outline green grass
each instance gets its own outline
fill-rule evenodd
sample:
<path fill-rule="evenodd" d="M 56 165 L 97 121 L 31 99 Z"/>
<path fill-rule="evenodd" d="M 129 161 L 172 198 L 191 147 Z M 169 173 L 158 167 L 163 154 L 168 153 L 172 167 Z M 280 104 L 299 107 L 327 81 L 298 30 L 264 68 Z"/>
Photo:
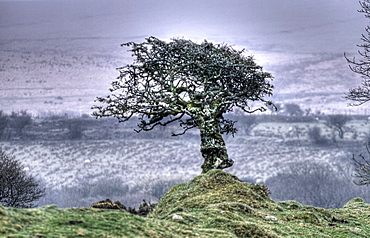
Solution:
<path fill-rule="evenodd" d="M 85 208 L 60 209 L 54 206 L 32 209 L 2 208 L 0 219 L 0 237 L 172 237 L 198 236 L 205 237 L 210 233 L 203 231 L 199 231 L 183 225 L 158 219 L 138 217 L 122 210 L 109 210 Z M 226 232 L 219 231 L 215 231 L 215 237 L 220 236 Z"/>
<path fill-rule="evenodd" d="M 152 213 L 146 218 L 135 216 L 123 210 L 109 210 L 85 208 L 60 209 L 54 206 L 31 209 L 21 209 L 0 207 L 0 237 L 193 237 L 336 237 L 367 237 L 370 232 L 370 205 L 365 203 L 361 198 L 352 199 L 341 209 L 327 209 L 306 206 L 294 201 L 274 202 L 268 195 L 268 190 L 264 185 L 248 184 L 242 182 L 238 178 L 220 170 L 213 170 L 208 173 L 196 177 L 188 183 L 177 185 L 171 188 L 161 199 Z M 333 217 L 344 222 L 332 221 Z"/>

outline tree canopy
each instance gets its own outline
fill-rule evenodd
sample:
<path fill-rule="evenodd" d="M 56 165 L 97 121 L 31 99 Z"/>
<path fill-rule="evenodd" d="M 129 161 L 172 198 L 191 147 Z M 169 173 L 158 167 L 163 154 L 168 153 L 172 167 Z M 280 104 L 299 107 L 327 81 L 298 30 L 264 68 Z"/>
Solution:
<path fill-rule="evenodd" d="M 165 126 L 178 120 L 182 131 L 172 135 L 180 135 L 192 128 L 199 128 L 201 137 L 201 151 L 205 161 L 202 167 L 204 172 L 216 168 L 221 169 L 229 167 L 234 163 L 228 157 L 225 145 L 221 133 L 236 133 L 235 121 L 223 118 L 223 115 L 237 107 L 247 113 L 266 110 L 266 105 L 273 104 L 264 97 L 272 95 L 273 87 L 271 74 L 263 71 L 261 66 L 256 64 L 252 56 L 243 56 L 244 50 L 238 51 L 225 44 L 214 44 L 205 40 L 201 45 L 185 39 L 173 39 L 169 43 L 150 36 L 142 43 L 129 42 L 121 45 L 131 47 L 134 63 L 118 68 L 120 75 L 112 84 L 111 95 L 96 98 L 103 105 L 96 105 L 94 115 L 98 117 L 115 117 L 121 122 L 126 121 L 135 116 L 139 117 L 138 132 L 151 130 L 157 126 Z"/>

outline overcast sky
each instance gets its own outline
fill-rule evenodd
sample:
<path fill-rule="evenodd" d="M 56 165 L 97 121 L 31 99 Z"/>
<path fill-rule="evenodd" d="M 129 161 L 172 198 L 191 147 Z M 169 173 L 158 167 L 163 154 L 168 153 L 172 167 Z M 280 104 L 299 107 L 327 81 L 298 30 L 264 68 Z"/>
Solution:
<path fill-rule="evenodd" d="M 234 44 L 244 48 L 264 48 L 269 47 L 273 50 L 288 50 L 305 52 L 324 51 L 350 51 L 354 49 L 366 24 L 365 17 L 356 11 L 360 8 L 358 1 L 354 0 L 220 0 L 115 0 L 98 1 L 94 0 L 30 1 L 26 2 L 18 2 L 11 4 L 7 1 L 0 3 L 0 38 L 5 39 L 24 38 L 81 37 L 118 37 L 121 41 L 130 40 L 140 40 L 151 35 L 164 39 L 175 37 L 182 37 L 200 41 L 204 39 Z"/>
<path fill-rule="evenodd" d="M 21 1 L 0 0 L 0 55 L 10 51 L 31 52 L 59 52 L 56 61 L 61 60 L 60 54 L 97 57 L 104 54 L 109 58 L 123 58 L 120 62 L 107 63 L 112 67 L 98 75 L 89 69 L 75 71 L 64 69 L 65 75 L 52 73 L 47 79 L 44 72 L 35 70 L 31 72 L 33 78 L 45 77 L 44 87 L 59 85 L 65 87 L 61 82 L 69 81 L 69 88 L 84 87 L 97 97 L 102 93 L 95 90 L 107 90 L 109 84 L 117 75 L 115 68 L 130 62 L 129 54 L 118 45 L 129 41 L 142 42 L 145 37 L 154 36 L 161 39 L 180 38 L 190 39 L 199 43 L 205 39 L 218 43 L 226 43 L 238 49 L 245 49 L 256 58 L 257 62 L 275 75 L 275 92 L 303 91 L 317 89 L 316 84 L 309 87 L 303 84 L 313 79 L 321 81 L 330 80 L 336 77 L 337 81 L 328 83 L 338 87 L 329 90 L 327 85 L 322 85 L 322 90 L 344 93 L 348 88 L 356 86 L 359 82 L 344 74 L 351 74 L 343 56 L 344 51 L 351 57 L 357 55 L 357 44 L 361 43 L 361 35 L 369 21 L 362 14 L 357 12 L 360 8 L 358 1 L 354 0 L 145 0 L 62 0 Z M 19 80 L 19 85 L 9 81 L 9 87 L 21 87 L 28 77 L 20 67 L 19 73 L 14 69 L 4 72 Z M 314 58 L 326 61 L 320 66 L 322 71 L 313 76 L 314 70 L 310 69 L 304 60 Z M 290 71 L 295 66 L 300 73 Z M 0 69 L 0 80 L 5 80 Z M 19 57 L 19 64 L 24 64 L 23 59 Z M 329 66 L 331 59 L 336 65 Z M 80 98 L 88 93 L 75 96 Z M 35 62 L 41 61 L 35 56 Z M 320 54 L 317 58 L 314 54 Z"/>

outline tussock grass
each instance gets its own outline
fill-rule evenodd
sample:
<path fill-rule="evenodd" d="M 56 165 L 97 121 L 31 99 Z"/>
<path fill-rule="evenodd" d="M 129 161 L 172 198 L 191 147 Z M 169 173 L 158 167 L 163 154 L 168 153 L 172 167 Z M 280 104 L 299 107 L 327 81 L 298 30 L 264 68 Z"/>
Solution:
<path fill-rule="evenodd" d="M 0 237 L 126 237 L 344 237 L 367 237 L 370 232 L 370 205 L 366 203 L 360 198 L 355 198 L 350 201 L 341 209 L 326 209 L 303 205 L 294 201 L 274 202 L 269 196 L 267 187 L 263 185 L 244 183 L 236 177 L 220 170 L 213 170 L 205 174 L 199 175 L 189 182 L 172 187 L 161 199 L 152 213 L 147 217 L 138 217 L 122 210 L 110 210 L 87 208 L 78 208 L 62 209 L 52 206 L 30 209 L 5 208 L 0 206 Z"/>

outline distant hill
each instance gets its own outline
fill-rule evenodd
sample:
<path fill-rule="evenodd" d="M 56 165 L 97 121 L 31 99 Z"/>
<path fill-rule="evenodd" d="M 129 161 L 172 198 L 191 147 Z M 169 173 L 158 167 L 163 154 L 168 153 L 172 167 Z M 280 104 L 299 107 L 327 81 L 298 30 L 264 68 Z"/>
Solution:
<path fill-rule="evenodd" d="M 274 75 L 275 95 L 273 100 L 281 103 L 288 102 L 298 103 L 304 108 L 318 109 L 326 113 L 366 113 L 364 108 L 348 108 L 343 98 L 344 93 L 350 88 L 358 86 L 361 81 L 358 76 L 351 72 L 343 56 L 344 51 L 350 57 L 357 56 L 357 44 L 361 43 L 360 36 L 367 24 L 366 19 L 357 11 L 360 7 L 357 1 L 348 0 L 338 1 L 313 1 L 305 2 L 289 1 L 277 2 L 272 0 L 259 2 L 253 1 L 233 1 L 227 4 L 223 1 L 201 2 L 190 0 L 180 4 L 167 0 L 161 0 L 148 4 L 143 1 L 130 0 L 126 1 L 56 1 L 0 1 L 0 109 L 8 112 L 26 109 L 36 115 L 48 112 L 79 114 L 90 113 L 95 97 L 106 95 L 111 82 L 118 76 L 116 68 L 131 62 L 129 53 L 118 45 L 130 41 L 143 41 L 145 37 L 153 35 L 162 39 L 182 37 L 198 41 L 208 40 L 219 43 L 227 43 L 239 49 L 246 48 L 246 54 L 254 55 L 258 63 Z"/>

